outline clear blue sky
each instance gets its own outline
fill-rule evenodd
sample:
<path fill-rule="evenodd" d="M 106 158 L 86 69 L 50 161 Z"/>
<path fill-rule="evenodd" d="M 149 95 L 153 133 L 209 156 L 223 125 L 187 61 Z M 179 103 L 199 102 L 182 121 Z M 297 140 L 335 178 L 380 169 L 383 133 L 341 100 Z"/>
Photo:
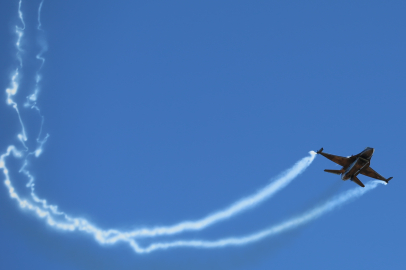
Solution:
<path fill-rule="evenodd" d="M 138 226 L 168 225 L 187 219 L 197 219 L 256 191 L 308 153 L 321 147 L 327 152 L 344 156 L 358 153 L 367 146 L 376 148 L 371 167 L 386 177 L 394 176 L 389 185 L 383 186 L 311 223 L 282 235 L 243 247 L 208 250 L 182 248 L 139 256 L 125 245 L 102 247 L 90 237 L 79 233 L 62 233 L 54 230 L 32 215 L 20 210 L 0 184 L 0 268 L 5 269 L 319 269 L 404 269 L 405 217 L 404 177 L 406 76 L 406 4 L 402 1 L 203 1 L 44 1 L 41 20 L 48 44 L 38 104 L 45 118 L 44 130 L 50 134 L 42 156 L 30 165 L 36 180 L 37 193 L 70 214 L 86 218 L 101 227 L 128 229 Z M 323 169 L 335 169 L 337 165 L 319 156 L 304 173 L 272 199 L 252 210 L 201 232 L 189 233 L 182 238 L 211 239 L 251 233 L 300 213 L 341 192 L 355 187 L 354 183 L 341 181 L 338 175 L 324 173 Z M 18 1 L 3 1 L 0 6 L 0 87 L 5 90 L 9 85 L 11 72 L 16 67 L 14 30 L 17 20 Z M 23 1 L 22 8 L 27 25 L 23 43 L 25 66 L 19 101 L 23 101 L 33 85 L 33 75 L 37 67 L 36 18 L 39 1 Z M 0 153 L 10 144 L 17 144 L 18 121 L 4 94 L 0 106 Z M 40 119 L 31 110 L 21 109 L 31 134 L 36 134 Z M 25 178 L 17 174 L 15 180 L 23 187 Z"/>

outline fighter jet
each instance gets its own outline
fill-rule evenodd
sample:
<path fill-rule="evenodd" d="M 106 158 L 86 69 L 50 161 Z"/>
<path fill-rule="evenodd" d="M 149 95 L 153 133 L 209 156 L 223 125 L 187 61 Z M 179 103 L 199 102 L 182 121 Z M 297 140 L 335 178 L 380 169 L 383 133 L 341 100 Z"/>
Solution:
<path fill-rule="evenodd" d="M 358 174 L 362 174 L 369 177 L 384 181 L 387 183 L 394 177 L 385 178 L 373 170 L 370 166 L 370 161 L 374 152 L 374 148 L 366 147 L 362 152 L 356 155 L 352 155 L 351 157 L 343 157 L 329 154 L 322 152 L 323 148 L 316 152 L 321 155 L 342 166 L 343 166 L 341 170 L 330 170 L 326 169 L 325 172 L 341 175 L 341 179 L 345 181 L 349 179 L 362 187 L 366 187 L 364 185 L 357 177 Z"/>

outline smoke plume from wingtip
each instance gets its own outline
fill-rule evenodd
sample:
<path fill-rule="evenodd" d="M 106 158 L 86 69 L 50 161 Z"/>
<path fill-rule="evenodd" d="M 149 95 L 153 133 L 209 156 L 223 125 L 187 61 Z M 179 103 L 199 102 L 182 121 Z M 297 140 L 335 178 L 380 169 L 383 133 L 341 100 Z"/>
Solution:
<path fill-rule="evenodd" d="M 367 192 L 375 188 L 380 184 L 387 184 L 381 181 L 372 181 L 366 184 L 365 188 L 357 187 L 344 192 L 322 204 L 302 214 L 278 224 L 253 234 L 247 235 L 248 236 L 225 238 L 213 241 L 195 240 L 182 240 L 170 242 L 166 242 L 154 243 L 145 248 L 141 248 L 138 246 L 133 246 L 135 251 L 141 253 L 149 253 L 153 251 L 172 248 L 188 247 L 199 248 L 221 248 L 229 246 L 238 246 L 245 245 L 256 242 L 268 237 L 276 235 L 305 224 L 320 217 L 325 214 L 350 201 L 361 196 Z"/>

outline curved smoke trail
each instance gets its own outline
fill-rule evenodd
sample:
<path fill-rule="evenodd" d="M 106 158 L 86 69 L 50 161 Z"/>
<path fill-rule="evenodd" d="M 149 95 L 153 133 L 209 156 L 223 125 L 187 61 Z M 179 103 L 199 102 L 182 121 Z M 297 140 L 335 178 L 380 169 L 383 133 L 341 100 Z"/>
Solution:
<path fill-rule="evenodd" d="M 50 134 L 47 134 L 41 139 L 42 132 L 44 124 L 44 117 L 41 113 L 40 109 L 37 105 L 37 101 L 40 90 L 40 83 L 42 79 L 41 71 L 45 63 L 45 59 L 43 55 L 48 49 L 47 43 L 44 37 L 42 35 L 38 37 L 38 45 L 40 46 L 40 50 L 35 57 L 40 63 L 35 75 L 35 84 L 34 88 L 33 93 L 26 97 L 27 100 L 24 106 L 33 109 L 37 111 L 41 121 L 39 132 L 36 139 L 37 145 L 36 149 L 32 152 L 29 152 L 26 156 L 23 165 L 19 171 L 20 172 L 26 175 L 29 181 L 26 186 L 31 189 L 31 196 L 35 202 L 41 204 L 43 208 L 51 210 L 53 214 L 62 215 L 64 214 L 58 211 L 56 206 L 47 204 L 46 200 L 38 198 L 35 192 L 35 178 L 31 174 L 26 168 L 28 164 L 28 158 L 31 156 L 39 157 L 43 150 L 43 146 L 46 142 Z M 41 0 L 38 8 L 37 15 L 37 30 L 40 34 L 44 34 L 44 30 L 42 29 L 41 16 L 41 12 L 44 1 L 45 0 Z"/>
<path fill-rule="evenodd" d="M 45 62 L 45 58 L 41 55 L 47 50 L 46 42 L 40 42 L 40 52 L 35 56 L 41 63 L 35 75 L 36 83 L 33 93 L 27 97 L 26 107 L 37 110 L 42 120 L 39 134 L 37 138 L 37 149 L 30 153 L 24 143 L 27 139 L 24 125 L 18 110 L 17 103 L 12 100 L 12 96 L 16 94 L 18 89 L 18 68 L 11 79 L 12 88 L 7 89 L 8 99 L 8 103 L 14 107 L 20 119 L 22 129 L 22 133 L 18 136 L 23 144 L 25 149 L 21 152 L 14 146 L 9 146 L 6 153 L 0 156 L 0 169 L 2 169 L 6 179 L 5 184 L 9 191 L 11 198 L 16 199 L 22 208 L 34 211 L 38 217 L 46 218 L 48 224 L 57 228 L 72 231 L 77 230 L 89 232 L 93 232 L 96 238 L 103 238 L 103 242 L 108 243 L 114 243 L 128 239 L 138 237 L 150 237 L 162 235 L 171 235 L 192 230 L 201 230 L 209 226 L 232 217 L 244 211 L 257 205 L 272 196 L 286 186 L 309 166 L 315 158 L 316 153 L 311 151 L 309 157 L 306 157 L 299 161 L 291 168 L 282 174 L 275 180 L 254 194 L 238 201 L 225 209 L 216 212 L 196 221 L 186 221 L 170 226 L 163 226 L 151 228 L 144 228 L 128 232 L 122 232 L 118 230 L 102 230 L 97 228 L 84 219 L 71 217 L 63 212 L 59 212 L 57 205 L 50 205 L 43 199 L 38 198 L 35 192 L 34 185 L 35 179 L 26 168 L 28 164 L 28 160 L 31 155 L 37 157 L 42 153 L 42 148 L 49 135 L 40 140 L 44 120 L 36 103 L 39 91 L 39 86 L 41 79 L 41 70 Z M 12 153 L 15 158 L 23 158 L 23 165 L 19 172 L 25 174 L 29 181 L 27 187 L 31 189 L 31 197 L 39 206 L 31 203 L 26 199 L 21 198 L 16 191 L 9 176 L 9 172 L 6 166 L 6 160 Z M 16 31 L 18 39 L 16 44 L 17 52 L 17 57 L 21 68 L 23 63 L 21 55 L 21 42 L 25 25 L 21 9 L 22 1 L 20 0 L 18 10 L 19 18 L 23 27 L 16 27 Z M 43 32 L 41 21 L 41 12 L 43 1 L 41 1 L 38 10 L 38 21 L 37 30 Z M 62 222 L 57 221 L 53 215 L 62 216 L 65 220 Z"/>
<path fill-rule="evenodd" d="M 260 190 L 256 193 L 240 200 L 228 207 L 224 209 L 209 215 L 199 220 L 193 221 L 186 221 L 172 226 L 158 227 L 151 229 L 145 228 L 126 233 L 122 233 L 115 230 L 109 230 L 105 236 L 116 235 L 109 240 L 111 241 L 115 241 L 121 238 L 144 237 L 151 237 L 161 235 L 171 235 L 185 231 L 200 230 L 219 222 L 230 218 L 248 209 L 256 206 L 260 203 L 271 197 L 283 188 L 287 186 L 290 182 L 305 170 L 313 161 L 316 155 L 315 151 L 310 151 L 310 156 L 304 158 L 299 161 L 291 168 L 285 172 L 274 181 Z"/>
<path fill-rule="evenodd" d="M 22 129 L 20 134 L 17 136 L 20 141 L 25 149 L 28 149 L 25 144 L 25 142 L 27 139 L 25 128 L 19 111 L 17 103 L 13 100 L 13 96 L 17 94 L 19 87 L 20 73 L 20 69 L 23 67 L 22 54 L 23 51 L 21 47 L 21 43 L 25 28 L 25 24 L 22 11 L 21 10 L 22 0 L 20 0 L 18 7 L 18 14 L 22 27 L 16 25 L 15 32 L 17 36 L 17 40 L 15 44 L 17 50 L 16 57 L 19 62 L 19 67 L 16 68 L 11 78 L 10 87 L 6 89 L 7 99 L 7 104 L 11 105 L 15 110 L 18 116 L 20 124 Z"/>
<path fill-rule="evenodd" d="M 292 169 L 296 169 L 296 171 L 290 170 L 279 179 L 253 195 L 241 200 L 224 210 L 197 221 L 193 222 L 184 222 L 174 226 L 151 229 L 143 229 L 130 232 L 122 232 L 118 230 L 103 230 L 89 223 L 86 219 L 78 218 L 72 218 L 64 213 L 58 211 L 56 206 L 48 206 L 44 200 L 40 200 L 43 206 L 37 206 L 22 198 L 17 194 L 9 176 L 9 172 L 5 164 L 5 159 L 12 154 L 15 158 L 20 158 L 24 155 L 13 146 L 9 146 L 6 153 L 0 156 L 0 168 L 2 169 L 6 179 L 4 183 L 8 189 L 10 197 L 16 200 L 21 208 L 29 210 L 36 214 L 40 218 L 44 218 L 49 226 L 66 231 L 81 231 L 93 235 L 97 242 L 101 244 L 115 244 L 119 242 L 127 242 L 134 248 L 137 253 L 147 253 L 160 248 L 152 248 L 144 249 L 140 247 L 134 239 L 135 237 L 165 235 L 179 233 L 188 230 L 195 230 L 202 229 L 219 221 L 231 217 L 236 214 L 257 204 L 266 199 L 284 186 L 296 176 L 298 172 L 302 172 L 311 162 L 314 158 L 314 151 L 309 158 L 307 157 L 298 162 Z M 54 216 L 55 213 L 64 216 L 65 222 L 58 221 Z"/>
<path fill-rule="evenodd" d="M 214 241 L 209 241 L 193 240 L 189 241 L 185 240 L 170 242 L 155 243 L 145 248 L 141 248 L 133 242 L 129 242 L 129 243 L 137 253 L 149 253 L 158 250 L 163 250 L 171 248 L 187 247 L 202 248 L 221 248 L 229 246 L 240 246 L 256 242 L 268 237 L 274 236 L 283 232 L 305 224 L 320 217 L 325 214 L 333 210 L 352 199 L 354 199 L 377 187 L 378 184 L 382 184 L 386 185 L 386 183 L 382 181 L 372 181 L 366 184 L 365 188 L 357 187 L 342 193 L 321 205 L 316 207 L 309 211 L 281 223 L 247 236 L 239 237 L 226 238 Z"/>

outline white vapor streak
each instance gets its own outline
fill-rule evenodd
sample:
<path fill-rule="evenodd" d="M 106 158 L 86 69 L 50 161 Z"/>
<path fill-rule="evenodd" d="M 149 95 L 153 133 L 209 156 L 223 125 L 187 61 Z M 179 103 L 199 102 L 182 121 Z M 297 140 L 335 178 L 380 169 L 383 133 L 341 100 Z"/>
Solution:
<path fill-rule="evenodd" d="M 41 23 L 41 19 L 40 21 L 41 16 L 41 12 L 44 1 L 45 0 L 42 0 L 40 3 L 38 10 L 38 24 L 37 29 L 42 31 L 43 29 L 40 27 L 42 26 Z"/>
<path fill-rule="evenodd" d="M 136 252 L 141 253 L 147 253 L 161 249 L 166 249 L 178 247 L 210 248 L 220 248 L 228 246 L 239 246 L 249 244 L 264 239 L 264 238 L 279 234 L 283 232 L 305 224 L 333 210 L 352 199 L 356 198 L 375 188 L 378 184 L 382 184 L 386 185 L 386 183 L 382 181 L 372 181 L 366 184 L 365 188 L 357 187 L 347 191 L 337 196 L 323 204 L 305 213 L 281 223 L 256 233 L 247 236 L 227 238 L 214 241 L 209 241 L 193 240 L 189 241 L 185 240 L 164 243 L 158 243 L 152 244 L 146 248 L 140 248 L 135 245 L 133 247 Z"/>
<path fill-rule="evenodd" d="M 224 209 L 209 215 L 197 221 L 185 221 L 175 225 L 167 227 L 159 227 L 151 229 L 141 229 L 126 233 L 122 233 L 115 230 L 108 231 L 108 234 L 114 234 L 117 235 L 109 240 L 114 242 L 121 238 L 144 237 L 152 237 L 160 235 L 171 235 L 185 231 L 200 230 L 221 221 L 232 217 L 250 208 L 254 207 L 265 200 L 271 197 L 280 190 L 285 187 L 295 178 L 305 170 L 313 161 L 316 155 L 315 151 L 310 151 L 310 156 L 304 158 L 299 161 L 291 168 L 286 171 L 277 179 L 254 194 L 240 200 L 228 207 Z"/>
<path fill-rule="evenodd" d="M 36 103 L 38 96 L 40 88 L 39 84 L 42 80 L 41 71 L 45 62 L 45 58 L 43 57 L 43 53 L 47 51 L 47 42 L 43 39 L 39 39 L 40 51 L 36 56 L 36 60 L 37 59 L 41 62 L 36 72 L 35 79 L 35 87 L 33 93 L 26 97 L 27 101 L 23 106 L 28 107 L 37 111 L 41 119 L 41 123 L 39 132 L 36 140 L 37 142 L 37 147 L 34 151 L 27 154 L 24 161 L 23 165 L 19 171 L 26 175 L 29 180 L 26 186 L 31 189 L 31 196 L 35 202 L 41 204 L 44 209 L 49 209 L 52 214 L 61 215 L 65 214 L 57 210 L 58 207 L 54 205 L 48 205 L 46 200 L 39 198 L 35 193 L 35 179 L 26 168 L 28 165 L 28 158 L 33 155 L 36 157 L 39 157 L 43 150 L 43 146 L 46 142 L 50 134 L 46 134 L 42 140 L 41 136 L 44 123 L 44 117 Z M 37 29 L 40 33 L 44 33 L 41 22 L 41 12 L 44 0 L 42 0 L 39 5 L 37 16 Z M 21 2 L 20 0 L 19 13 L 20 19 L 22 20 L 21 6 Z"/>
<path fill-rule="evenodd" d="M 37 137 L 37 145 L 38 143 L 37 149 L 33 152 L 37 158 L 42 152 L 42 147 L 50 135 L 48 134 L 41 140 L 41 136 L 44 123 L 44 118 L 39 108 L 36 103 L 40 89 L 40 83 L 42 79 L 41 72 L 42 68 L 45 63 L 45 59 L 42 55 L 46 52 L 48 48 L 46 40 L 40 37 L 39 42 L 40 50 L 36 57 L 41 62 L 39 67 L 37 70 L 35 77 L 35 87 L 33 93 L 27 96 L 27 102 L 23 105 L 26 107 L 30 107 L 31 109 L 35 109 L 38 113 L 41 119 L 40 131 Z M 41 27 L 41 12 L 44 0 L 42 0 L 39 5 L 37 19 L 38 23 L 37 30 L 43 33 L 45 32 Z"/>
<path fill-rule="evenodd" d="M 16 200 L 21 208 L 27 210 L 34 212 L 39 218 L 45 219 L 48 225 L 55 228 L 66 231 L 82 231 L 93 235 L 98 242 L 102 244 L 114 244 L 118 242 L 127 242 L 133 247 L 139 247 L 133 238 L 140 237 L 152 237 L 162 235 L 171 235 L 187 231 L 196 230 L 201 230 L 209 226 L 232 217 L 259 204 L 272 196 L 286 186 L 309 166 L 317 154 L 311 150 L 310 156 L 304 158 L 298 162 L 274 181 L 254 194 L 243 199 L 222 210 L 216 212 L 196 221 L 186 221 L 170 226 L 163 226 L 152 228 L 143 228 L 136 230 L 125 232 L 113 229 L 109 230 L 102 230 L 91 224 L 85 219 L 72 217 L 59 210 L 56 205 L 49 205 L 46 200 L 39 198 L 35 192 L 35 180 L 28 170 L 28 157 L 33 156 L 38 157 L 42 151 L 43 145 L 46 142 L 48 135 L 43 139 L 40 139 L 44 120 L 36 103 L 41 77 L 40 71 L 46 59 L 41 55 L 47 50 L 46 43 L 42 41 L 40 51 L 36 57 L 41 63 L 36 74 L 36 84 L 33 93 L 27 97 L 26 107 L 30 107 L 37 110 L 42 120 L 39 134 L 37 138 L 38 145 L 36 150 L 24 155 L 13 146 L 9 146 L 6 153 L 0 156 L 0 169 L 2 169 L 6 179 L 4 183 L 8 189 L 10 197 Z M 17 158 L 23 158 L 23 164 L 20 170 L 28 179 L 27 187 L 31 189 L 32 202 L 22 198 L 18 195 L 12 184 L 6 164 L 6 159 L 12 153 Z M 10 97 L 16 93 L 18 88 L 18 69 L 12 79 L 12 84 L 13 88 L 7 89 L 9 105 L 11 103 L 19 115 L 17 105 Z M 25 27 L 21 10 L 21 0 L 19 3 L 19 16 L 24 28 L 18 28 L 17 57 L 21 53 L 20 43 L 23 32 L 22 31 Z M 40 18 L 43 1 L 41 1 L 38 11 L 38 23 L 37 30 L 42 31 Z M 23 135 L 19 135 L 21 142 L 27 140 L 23 123 L 20 117 L 21 124 L 23 131 Z M 23 142 L 24 148 L 28 151 Z M 20 63 L 22 67 L 22 61 Z"/>
<path fill-rule="evenodd" d="M 129 232 L 123 232 L 116 230 L 102 230 L 97 228 L 84 219 L 78 218 L 73 218 L 64 213 L 57 210 L 57 206 L 52 205 L 48 205 L 46 201 L 38 198 L 34 192 L 34 178 L 25 170 L 26 162 L 20 171 L 24 172 L 30 180 L 28 185 L 32 190 L 31 194 L 36 202 L 42 204 L 42 209 L 32 205 L 28 201 L 24 201 L 19 197 L 11 183 L 5 163 L 5 158 L 13 152 L 15 157 L 21 157 L 22 155 L 14 146 L 10 146 L 7 152 L 0 157 L 0 169 L 2 169 L 6 177 L 5 183 L 9 190 L 10 197 L 16 199 L 21 207 L 34 211 L 40 218 L 47 217 L 47 222 L 50 226 L 71 231 L 77 230 L 82 231 L 91 232 L 100 243 L 107 244 L 114 244 L 120 241 L 128 241 L 135 237 L 169 235 L 183 232 L 189 230 L 200 230 L 208 226 L 233 216 L 249 208 L 251 208 L 268 198 L 284 187 L 311 164 L 315 157 L 315 153 L 311 151 L 310 156 L 304 158 L 298 162 L 278 179 L 256 193 L 237 202 L 224 210 L 215 213 L 197 221 L 182 222 L 176 225 L 151 229 L 142 229 Z M 60 224 L 52 218 L 52 214 L 62 215 L 65 219 L 67 223 Z M 37 214 L 41 211 L 41 215 Z"/>
<path fill-rule="evenodd" d="M 22 26 L 23 27 L 20 27 L 16 26 L 16 32 L 18 39 L 17 37 L 16 47 L 18 52 L 17 53 L 17 59 L 19 60 L 20 66 L 21 68 L 22 66 L 22 60 L 21 51 L 22 53 L 21 45 L 21 41 L 24 33 L 25 27 L 25 23 L 23 18 L 23 14 L 21 10 L 22 0 L 19 1 L 18 12 L 19 18 L 21 22 Z"/>
<path fill-rule="evenodd" d="M 288 222 L 288 225 L 281 225 L 246 237 L 236 238 L 229 238 L 216 241 L 177 241 L 169 243 L 159 243 L 153 244 L 146 248 L 142 248 L 133 238 L 140 234 L 132 232 L 128 233 L 115 230 L 116 236 L 113 238 L 109 236 L 113 230 L 103 230 L 89 223 L 86 219 L 78 218 L 72 218 L 62 212 L 59 212 L 55 206 L 48 206 L 45 200 L 39 200 L 36 202 L 41 202 L 42 206 L 35 206 L 27 200 L 20 197 L 15 190 L 10 179 L 8 170 L 5 164 L 5 158 L 12 154 L 17 158 L 22 157 L 22 153 L 17 150 L 14 146 L 9 146 L 6 153 L 0 156 L 0 169 L 2 169 L 5 176 L 5 184 L 9 192 L 10 197 L 16 200 L 21 209 L 33 211 L 38 217 L 44 219 L 48 225 L 57 229 L 64 231 L 81 231 L 92 235 L 99 244 L 115 244 L 119 242 L 127 242 L 133 248 L 136 253 L 149 253 L 153 251 L 178 247 L 188 247 L 215 248 L 233 245 L 242 245 L 257 241 L 272 234 L 288 229 L 296 220 Z M 251 207 L 260 201 L 258 200 L 251 200 L 263 192 L 258 192 L 257 194 L 237 202 L 235 205 L 241 205 L 241 202 L 250 201 L 253 205 L 248 205 Z M 298 162 L 293 168 L 297 168 L 300 164 L 308 166 L 314 158 L 314 154 L 312 152 L 306 163 L 302 161 L 307 159 L 305 158 Z M 62 215 L 67 222 L 60 222 L 55 219 L 54 214 Z M 296 226 L 306 221 L 306 217 L 300 222 L 296 221 Z M 305 167 L 303 167 L 298 171 L 303 171 Z M 267 197 L 262 195 L 262 200 Z M 245 208 L 236 208 L 240 210 Z"/>
<path fill-rule="evenodd" d="M 19 68 L 16 69 L 11 77 L 11 86 L 6 89 L 7 99 L 7 104 L 11 105 L 15 110 L 18 116 L 20 124 L 22 129 L 21 133 L 17 136 L 25 148 L 26 149 L 25 141 L 27 141 L 27 138 L 24 126 L 18 107 L 17 103 L 11 98 L 17 94 L 19 86 L 19 78 L 20 74 L 19 72 Z M 18 12 L 20 21 L 23 27 L 16 26 L 17 41 L 15 45 L 17 50 L 16 56 L 19 62 L 20 69 L 23 67 L 21 52 L 22 52 L 21 45 L 21 41 L 24 33 L 25 27 L 25 23 L 23 17 L 22 11 L 21 10 L 22 0 L 19 1 Z"/>

